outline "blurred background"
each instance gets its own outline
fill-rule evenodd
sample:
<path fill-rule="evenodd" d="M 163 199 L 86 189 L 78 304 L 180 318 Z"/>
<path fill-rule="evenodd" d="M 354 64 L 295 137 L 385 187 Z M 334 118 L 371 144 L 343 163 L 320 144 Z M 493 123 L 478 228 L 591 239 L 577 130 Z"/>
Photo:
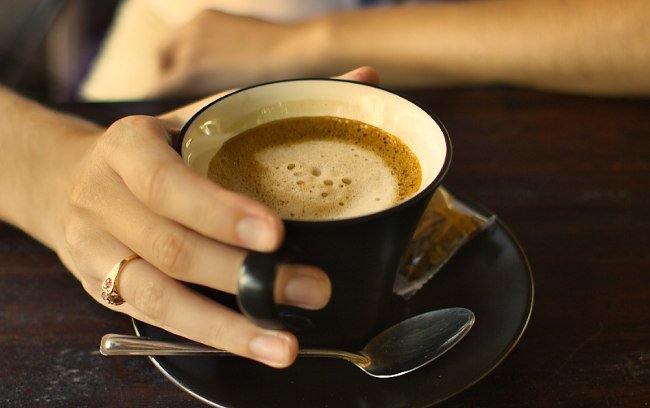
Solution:
<path fill-rule="evenodd" d="M 0 83 L 32 98 L 59 102 L 74 100 L 81 80 L 87 72 L 90 63 L 97 52 L 102 39 L 120 0 L 101 0 L 97 1 L 77 0 L 0 0 Z"/>

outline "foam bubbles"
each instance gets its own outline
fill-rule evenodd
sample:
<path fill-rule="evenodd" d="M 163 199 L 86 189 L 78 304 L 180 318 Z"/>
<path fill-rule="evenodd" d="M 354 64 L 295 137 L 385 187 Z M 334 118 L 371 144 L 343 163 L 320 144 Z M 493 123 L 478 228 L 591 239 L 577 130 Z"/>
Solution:
<path fill-rule="evenodd" d="M 249 130 L 226 141 L 210 162 L 208 177 L 229 189 L 245 194 L 265 203 L 277 211 L 283 218 L 300 219 L 332 219 L 352 217 L 385 209 L 412 195 L 420 186 L 421 169 L 416 156 L 397 138 L 369 125 L 346 119 L 331 117 L 303 117 L 285 119 L 265 124 Z"/>
<path fill-rule="evenodd" d="M 264 196 L 267 203 L 277 210 L 282 217 L 309 219 L 328 217 L 337 218 L 349 217 L 380 210 L 394 202 L 397 195 L 397 182 L 381 158 L 372 152 L 359 149 L 351 151 L 345 142 L 318 140 L 313 140 L 282 146 L 277 146 L 260 151 L 255 154 L 255 159 L 265 174 L 264 185 L 257 191 Z M 284 171 L 271 171 L 276 168 L 285 169 Z M 375 197 L 382 197 L 381 203 L 377 201 Z"/>

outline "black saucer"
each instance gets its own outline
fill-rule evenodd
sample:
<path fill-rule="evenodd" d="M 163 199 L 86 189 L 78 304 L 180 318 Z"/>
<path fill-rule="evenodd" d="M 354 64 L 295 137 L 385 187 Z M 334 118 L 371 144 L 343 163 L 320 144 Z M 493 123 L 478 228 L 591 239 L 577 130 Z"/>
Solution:
<path fill-rule="evenodd" d="M 391 379 L 377 379 L 367 375 L 349 362 L 324 359 L 300 359 L 288 369 L 278 370 L 239 358 L 175 357 L 151 357 L 153 364 L 174 383 L 203 402 L 219 407 L 372 407 L 430 407 L 463 391 L 491 372 L 512 350 L 525 330 L 532 310 L 534 288 L 531 271 L 524 253 L 513 235 L 502 222 L 498 221 L 474 238 L 453 257 L 448 264 L 409 301 L 409 310 L 404 318 L 435 309 L 458 306 L 470 308 L 476 314 L 476 323 L 466 337 L 450 351 L 427 366 L 404 376 Z M 164 331 L 138 321 L 133 321 L 137 335 L 168 339 L 174 336 Z"/>

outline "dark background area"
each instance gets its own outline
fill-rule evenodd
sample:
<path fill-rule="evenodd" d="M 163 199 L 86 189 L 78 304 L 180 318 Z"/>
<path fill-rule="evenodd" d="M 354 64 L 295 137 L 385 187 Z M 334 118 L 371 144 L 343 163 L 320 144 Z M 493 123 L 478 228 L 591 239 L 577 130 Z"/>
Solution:
<path fill-rule="evenodd" d="M 0 83 L 25 95 L 39 100 L 60 101 L 74 100 L 79 83 L 87 71 L 90 62 L 98 50 L 102 39 L 120 0 L 0 0 Z"/>

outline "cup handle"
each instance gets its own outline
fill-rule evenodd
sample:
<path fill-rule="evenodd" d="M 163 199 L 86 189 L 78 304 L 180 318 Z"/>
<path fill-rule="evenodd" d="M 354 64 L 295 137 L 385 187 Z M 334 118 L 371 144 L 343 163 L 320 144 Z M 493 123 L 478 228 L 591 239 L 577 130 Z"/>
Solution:
<path fill-rule="evenodd" d="M 272 254 L 251 251 L 245 258 L 240 269 L 238 284 L 237 302 L 240 310 L 246 316 L 257 325 L 264 328 L 277 330 L 286 328 L 281 319 L 274 300 L 274 287 L 278 261 L 276 257 Z"/>

